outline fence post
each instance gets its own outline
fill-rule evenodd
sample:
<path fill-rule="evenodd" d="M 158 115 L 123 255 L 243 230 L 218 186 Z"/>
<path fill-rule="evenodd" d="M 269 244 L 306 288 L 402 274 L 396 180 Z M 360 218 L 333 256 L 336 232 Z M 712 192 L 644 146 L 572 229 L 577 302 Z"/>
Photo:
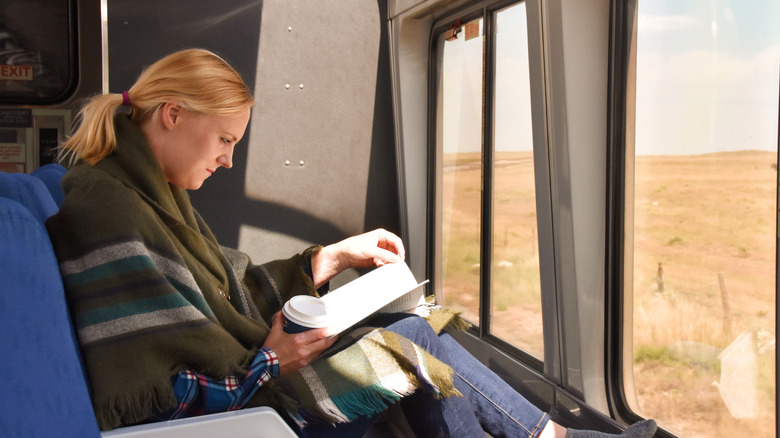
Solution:
<path fill-rule="evenodd" d="M 730 308 L 725 280 L 725 276 L 722 272 L 718 272 L 718 278 L 720 287 L 723 310 L 723 332 L 726 337 L 730 338 L 731 323 Z"/>

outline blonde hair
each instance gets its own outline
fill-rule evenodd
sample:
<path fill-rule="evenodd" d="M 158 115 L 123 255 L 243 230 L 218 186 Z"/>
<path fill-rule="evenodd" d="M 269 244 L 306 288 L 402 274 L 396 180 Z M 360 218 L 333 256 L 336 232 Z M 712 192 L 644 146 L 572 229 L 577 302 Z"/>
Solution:
<path fill-rule="evenodd" d="M 151 119 L 166 102 L 180 102 L 185 109 L 206 115 L 232 116 L 243 112 L 254 105 L 254 99 L 248 87 L 238 73 L 222 58 L 209 51 L 201 49 L 187 49 L 164 57 L 147 68 L 127 92 L 130 101 L 125 103 L 130 109 L 131 119 L 137 126 Z M 123 94 L 105 94 L 93 97 L 80 112 L 78 118 L 80 125 L 74 133 L 61 147 L 63 161 L 67 160 L 72 164 L 80 158 L 93 166 L 114 151 L 117 142 L 114 130 L 113 117 L 118 108 L 124 104 Z"/>

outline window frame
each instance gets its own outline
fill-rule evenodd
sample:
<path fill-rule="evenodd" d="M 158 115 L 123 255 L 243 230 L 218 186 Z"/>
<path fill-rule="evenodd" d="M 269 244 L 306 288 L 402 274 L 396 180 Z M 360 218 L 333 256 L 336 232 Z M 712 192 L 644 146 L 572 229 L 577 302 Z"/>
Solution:
<path fill-rule="evenodd" d="M 636 73 L 631 57 L 636 55 L 636 0 L 612 1 L 611 11 L 608 95 L 607 181 L 607 223 L 605 261 L 605 332 L 606 336 L 605 355 L 605 380 L 610 408 L 621 421 L 633 422 L 643 419 L 629 407 L 637 405 L 632 369 L 633 345 L 632 332 L 625 333 L 624 328 L 632 328 L 632 295 L 626 295 L 623 286 L 626 278 L 630 273 L 625 262 L 626 254 L 625 250 L 627 235 L 626 230 L 627 212 L 625 206 L 629 198 L 630 188 L 626 187 L 627 153 L 633 153 L 633 143 L 629 149 L 628 140 L 633 142 L 634 123 L 627 123 L 634 118 L 635 100 L 635 87 L 631 85 Z"/>

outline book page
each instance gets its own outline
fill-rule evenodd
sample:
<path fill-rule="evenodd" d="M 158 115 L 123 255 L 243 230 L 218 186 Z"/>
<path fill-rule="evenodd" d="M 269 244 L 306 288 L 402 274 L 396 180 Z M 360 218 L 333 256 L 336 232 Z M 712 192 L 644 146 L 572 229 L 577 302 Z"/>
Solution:
<path fill-rule="evenodd" d="M 395 312 L 407 310 L 416 306 L 424 301 L 424 294 L 422 286 L 429 280 L 418 283 L 405 262 L 397 262 L 382 266 L 362 276 L 323 296 L 321 300 L 326 303 L 329 322 L 329 331 L 330 335 L 337 334 L 359 322 L 379 310 L 386 312 Z"/>

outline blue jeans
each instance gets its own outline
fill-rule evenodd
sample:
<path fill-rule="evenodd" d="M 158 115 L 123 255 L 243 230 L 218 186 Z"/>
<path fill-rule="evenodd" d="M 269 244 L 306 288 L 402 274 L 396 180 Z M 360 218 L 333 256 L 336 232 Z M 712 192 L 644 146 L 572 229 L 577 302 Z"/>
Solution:
<path fill-rule="evenodd" d="M 537 437 L 549 420 L 549 416 L 537 408 L 469 353 L 448 334 L 437 335 L 426 321 L 419 317 L 400 314 L 389 316 L 383 325 L 388 330 L 408 338 L 431 354 L 452 367 L 455 373 L 454 384 L 464 397 L 453 396 L 437 400 L 424 391 L 418 391 L 400 402 L 410 427 L 420 437 L 484 437 L 484 430 L 494 437 Z M 311 425 L 298 433 L 304 437 L 362 437 L 377 418 L 361 418 L 350 423 L 334 426 L 324 425 Z"/>

